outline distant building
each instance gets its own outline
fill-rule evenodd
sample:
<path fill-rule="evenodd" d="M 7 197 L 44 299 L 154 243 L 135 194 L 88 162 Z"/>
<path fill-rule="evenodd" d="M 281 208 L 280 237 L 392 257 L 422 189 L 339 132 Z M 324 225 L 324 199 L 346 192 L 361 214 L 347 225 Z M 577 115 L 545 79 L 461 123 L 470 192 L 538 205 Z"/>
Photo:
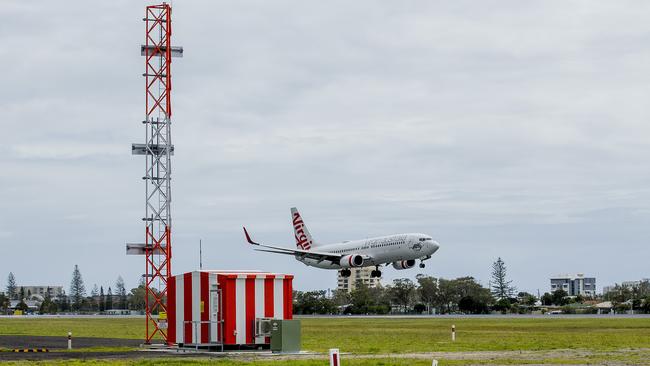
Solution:
<path fill-rule="evenodd" d="M 106 316 L 107 315 L 141 315 L 140 311 L 125 309 L 110 309 L 105 311 Z"/>
<path fill-rule="evenodd" d="M 639 286 L 643 283 L 650 283 L 650 279 L 646 278 L 642 278 L 644 279 L 633 281 L 623 281 L 620 286 L 620 287 L 630 289 L 630 290 L 634 288 L 635 287 Z M 613 291 L 616 287 L 616 285 L 611 285 L 609 286 L 604 286 L 603 289 L 603 295 Z"/>
<path fill-rule="evenodd" d="M 569 296 L 575 296 L 579 295 L 583 296 L 592 297 L 596 294 L 596 277 L 586 277 L 580 273 L 575 275 L 560 275 L 550 278 L 551 292 L 561 289 L 568 293 Z"/>
<path fill-rule="evenodd" d="M 596 304 L 595 306 L 598 312 L 598 314 L 608 314 L 613 313 L 614 306 L 613 305 L 611 301 L 606 301 Z"/>
<path fill-rule="evenodd" d="M 40 309 L 41 302 L 34 300 L 28 300 L 24 301 L 27 306 L 28 310 L 28 312 L 36 312 Z M 10 300 L 10 309 L 16 310 L 16 309 L 20 303 L 20 300 Z"/>
<path fill-rule="evenodd" d="M 615 286 L 604 286 L 603 289 L 602 294 L 604 295 L 608 293 L 613 291 L 615 288 Z"/>
<path fill-rule="evenodd" d="M 54 299 L 60 295 L 65 295 L 65 292 L 62 286 L 17 286 L 17 292 L 23 287 L 26 299 L 30 293 L 32 297 L 33 295 L 43 299 L 45 298 L 45 294 L 49 291 L 50 297 Z"/>
<path fill-rule="evenodd" d="M 363 283 L 372 288 L 375 287 L 381 286 L 380 282 L 381 278 L 377 278 L 371 277 L 371 273 L 374 269 L 374 267 L 366 267 L 362 268 L 352 268 L 350 277 L 343 277 L 338 271 L 338 277 L 337 290 L 343 290 L 349 292 L 353 291 L 359 283 Z"/>
<path fill-rule="evenodd" d="M 640 285 L 644 282 L 650 282 L 650 279 L 645 278 L 640 280 L 634 281 L 623 281 L 621 284 L 622 287 L 627 287 L 625 288 L 631 289 Z"/>

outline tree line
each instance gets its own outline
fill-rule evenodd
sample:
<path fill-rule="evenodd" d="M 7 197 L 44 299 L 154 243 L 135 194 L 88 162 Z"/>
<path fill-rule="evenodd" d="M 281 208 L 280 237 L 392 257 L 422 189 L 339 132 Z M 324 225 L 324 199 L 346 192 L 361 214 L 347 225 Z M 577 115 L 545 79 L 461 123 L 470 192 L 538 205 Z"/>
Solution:
<path fill-rule="evenodd" d="M 581 304 L 587 300 L 580 296 L 570 297 L 562 288 L 538 297 L 526 292 L 518 292 L 507 277 L 507 270 L 503 259 L 499 258 L 492 264 L 492 276 L 487 288 L 471 277 L 449 279 L 418 275 L 415 282 L 406 278 L 394 280 L 391 284 L 383 287 L 369 287 L 363 282 L 357 283 L 353 291 L 335 290 L 331 293 L 324 291 L 294 291 L 294 313 L 299 314 L 380 314 L 396 313 L 413 314 L 430 313 L 451 314 L 455 313 L 474 314 L 486 314 L 492 312 L 528 313 L 543 306 L 561 307 L 563 312 L 576 312 L 574 304 Z M 127 292 L 123 278 L 119 275 L 112 287 L 94 285 L 88 294 L 79 268 L 75 264 L 68 294 L 53 296 L 49 288 L 42 297 L 30 293 L 17 284 L 13 273 L 9 272 L 5 294 L 0 294 L 0 313 L 8 313 L 11 309 L 10 300 L 19 301 L 14 309 L 29 311 L 26 301 L 35 300 L 40 304 L 38 312 L 42 314 L 53 314 L 64 312 L 99 313 L 115 309 L 145 311 L 145 284 L 143 278 L 137 287 Z M 611 301 L 615 312 L 629 311 L 650 313 L 650 282 L 643 281 L 633 286 L 615 286 L 613 290 L 605 294 L 601 300 Z M 597 311 L 592 306 L 587 312 Z"/>
<path fill-rule="evenodd" d="M 617 286 L 600 298 L 585 298 L 581 296 L 571 296 L 562 289 L 545 293 L 538 298 L 532 294 L 525 292 L 518 292 L 508 279 L 506 265 L 499 257 L 492 265 L 492 274 L 488 287 L 484 287 L 472 277 L 464 277 L 449 279 L 418 275 L 416 283 L 408 279 L 398 279 L 386 287 L 370 288 L 363 283 L 356 284 L 356 288 L 351 292 L 336 290 L 329 294 L 325 291 L 294 292 L 294 311 L 298 314 L 346 314 L 429 313 L 452 314 L 456 313 L 471 314 L 486 314 L 491 312 L 512 313 L 527 313 L 549 309 L 558 309 L 565 313 L 595 313 L 599 310 L 594 305 L 600 301 L 607 300 L 612 302 L 613 309 L 618 313 L 632 310 L 637 313 L 650 314 L 650 282 L 644 281 L 634 286 Z"/>
<path fill-rule="evenodd" d="M 15 275 L 11 271 L 7 278 L 7 284 L 4 294 L 0 294 L 0 312 L 6 313 L 11 311 L 11 300 L 19 301 L 14 309 L 26 312 L 30 310 L 26 302 L 32 300 L 39 304 L 38 313 L 43 314 L 54 314 L 62 312 L 72 312 L 93 313 L 102 312 L 115 309 L 126 310 L 145 311 L 145 284 L 143 278 L 137 287 L 127 291 L 122 277 L 118 276 L 113 287 L 94 284 L 89 293 L 86 289 L 79 267 L 75 265 L 73 271 L 68 294 L 60 293 L 55 295 L 50 287 L 42 295 L 32 294 L 21 286 L 17 285 Z"/>
<path fill-rule="evenodd" d="M 617 312 L 621 312 L 629 310 L 636 312 L 650 313 L 650 281 L 645 280 L 631 286 L 623 286 L 616 284 L 612 290 L 604 294 L 604 299 L 612 302 L 613 307 Z"/>
<path fill-rule="evenodd" d="M 365 283 L 360 283 L 350 292 L 343 290 L 334 290 L 329 297 L 326 291 L 320 291 L 294 292 L 294 313 L 299 314 L 380 314 L 396 313 L 411 314 L 435 313 L 444 314 L 462 313 L 469 314 L 487 314 L 493 311 L 523 311 L 528 307 L 533 306 L 536 300 L 534 296 L 524 293 L 512 297 L 497 299 L 489 288 L 484 287 L 472 277 L 462 277 L 454 279 L 447 279 L 418 275 L 416 282 L 406 279 L 396 279 L 390 285 L 382 287 L 368 287 Z"/>
<path fill-rule="evenodd" d="M 507 270 L 504 262 L 499 258 L 493 263 L 491 285 L 487 288 L 483 286 L 472 277 L 464 277 L 449 279 L 420 275 L 416 276 L 416 282 L 406 278 L 394 280 L 390 285 L 383 287 L 369 287 L 362 282 L 357 283 L 353 291 L 335 290 L 329 297 L 327 291 L 294 291 L 294 311 L 298 314 L 376 314 L 399 313 L 455 313 L 484 314 L 494 311 L 518 311 L 534 305 L 536 300 L 534 296 L 526 293 L 518 293 L 507 278 Z"/>

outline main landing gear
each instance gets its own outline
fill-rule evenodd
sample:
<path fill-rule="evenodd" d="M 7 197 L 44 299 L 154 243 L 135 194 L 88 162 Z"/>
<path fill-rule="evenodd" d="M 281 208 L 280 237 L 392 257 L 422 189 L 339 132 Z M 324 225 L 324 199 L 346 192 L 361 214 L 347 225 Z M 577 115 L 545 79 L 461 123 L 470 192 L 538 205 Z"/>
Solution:
<path fill-rule="evenodd" d="M 376 266 L 376 269 L 372 271 L 371 272 L 371 278 L 380 278 L 382 274 L 383 273 L 379 270 L 379 266 Z"/>
<path fill-rule="evenodd" d="M 382 272 L 380 271 L 378 266 L 377 265 L 376 269 L 371 271 L 371 278 L 379 278 L 382 276 Z M 340 275 L 345 278 L 350 277 L 351 275 L 351 270 L 349 269 L 341 269 L 340 271 Z"/>
<path fill-rule="evenodd" d="M 423 258 L 421 258 L 421 261 L 419 265 L 420 268 L 425 268 L 425 264 L 424 261 L 430 259 L 431 257 L 432 256 L 427 256 Z"/>

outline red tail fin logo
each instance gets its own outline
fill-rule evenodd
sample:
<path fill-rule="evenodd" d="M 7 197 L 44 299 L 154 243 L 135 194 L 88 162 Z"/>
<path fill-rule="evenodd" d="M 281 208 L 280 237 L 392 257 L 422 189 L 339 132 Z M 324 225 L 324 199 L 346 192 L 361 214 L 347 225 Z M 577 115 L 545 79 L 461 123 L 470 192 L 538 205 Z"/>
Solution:
<path fill-rule="evenodd" d="M 303 250 L 310 250 L 312 245 L 312 241 L 305 232 L 304 223 L 299 213 L 295 212 L 293 215 L 293 223 L 296 242 L 297 247 Z"/>

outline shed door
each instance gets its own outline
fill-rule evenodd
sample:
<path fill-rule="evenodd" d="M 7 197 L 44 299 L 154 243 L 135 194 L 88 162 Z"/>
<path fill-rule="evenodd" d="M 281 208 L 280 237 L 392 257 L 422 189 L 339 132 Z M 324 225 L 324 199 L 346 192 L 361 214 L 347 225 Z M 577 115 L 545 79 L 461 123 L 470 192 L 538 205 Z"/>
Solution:
<path fill-rule="evenodd" d="M 212 285 L 210 291 L 210 342 L 222 343 L 222 336 L 221 336 L 223 332 L 222 328 L 221 303 L 220 291 L 217 287 L 217 285 Z"/>

